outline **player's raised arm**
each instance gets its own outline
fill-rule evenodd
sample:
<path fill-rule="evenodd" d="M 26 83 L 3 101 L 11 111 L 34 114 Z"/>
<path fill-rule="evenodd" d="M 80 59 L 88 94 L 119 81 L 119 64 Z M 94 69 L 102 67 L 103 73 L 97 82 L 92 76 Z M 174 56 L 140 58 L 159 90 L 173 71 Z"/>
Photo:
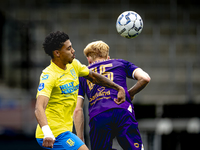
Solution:
<path fill-rule="evenodd" d="M 92 83 L 97 84 L 101 86 L 103 86 L 114 89 L 118 91 L 117 99 L 113 100 L 116 102 L 114 103 L 120 104 L 124 102 L 125 100 L 125 93 L 124 88 L 117 84 L 113 82 L 107 78 L 99 74 L 92 71 L 90 71 L 88 76 L 84 76 L 84 77 L 92 82 Z"/>

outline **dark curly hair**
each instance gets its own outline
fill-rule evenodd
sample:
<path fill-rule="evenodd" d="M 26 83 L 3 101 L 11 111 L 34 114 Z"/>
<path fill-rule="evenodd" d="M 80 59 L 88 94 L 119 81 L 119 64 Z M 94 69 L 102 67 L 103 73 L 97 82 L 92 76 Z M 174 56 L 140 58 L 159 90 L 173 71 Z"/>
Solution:
<path fill-rule="evenodd" d="M 63 47 L 63 43 L 69 39 L 69 37 L 66 33 L 59 31 L 55 32 L 53 32 L 48 35 L 45 39 L 44 44 L 43 42 L 43 47 L 46 54 L 48 54 L 51 58 L 55 57 L 53 56 L 53 52 L 54 50 L 58 50 L 61 49 L 62 45 Z"/>

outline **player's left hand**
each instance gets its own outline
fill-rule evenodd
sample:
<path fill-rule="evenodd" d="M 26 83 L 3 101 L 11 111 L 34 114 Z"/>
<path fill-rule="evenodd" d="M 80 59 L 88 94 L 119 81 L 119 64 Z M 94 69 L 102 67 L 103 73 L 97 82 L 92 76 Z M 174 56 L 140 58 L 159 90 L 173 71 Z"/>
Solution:
<path fill-rule="evenodd" d="M 134 95 L 130 95 L 131 101 L 133 101 L 134 97 Z"/>
<path fill-rule="evenodd" d="M 43 142 L 42 146 L 46 147 L 53 148 L 53 145 L 55 141 L 56 140 L 51 137 L 46 137 L 43 139 Z"/>
<path fill-rule="evenodd" d="M 119 105 L 120 104 L 124 102 L 125 102 L 125 93 L 124 88 L 121 87 L 119 91 L 118 90 L 117 100 L 115 97 L 114 102 Z"/>

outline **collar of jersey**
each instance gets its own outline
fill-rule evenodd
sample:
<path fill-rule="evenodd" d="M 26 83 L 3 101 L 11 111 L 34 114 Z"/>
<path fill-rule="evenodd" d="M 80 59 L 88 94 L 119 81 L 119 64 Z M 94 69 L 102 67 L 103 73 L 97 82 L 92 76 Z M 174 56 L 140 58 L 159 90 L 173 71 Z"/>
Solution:
<path fill-rule="evenodd" d="M 64 70 L 59 67 L 51 60 L 51 66 L 53 67 L 54 71 L 59 72 L 66 72 L 68 70 L 68 66 L 66 70 Z M 67 65 L 66 64 L 66 66 L 67 66 Z"/>
<path fill-rule="evenodd" d="M 96 63 L 105 61 L 110 60 L 112 59 L 105 59 L 103 60 L 99 60 L 95 61 L 92 63 L 87 66 L 89 66 Z"/>

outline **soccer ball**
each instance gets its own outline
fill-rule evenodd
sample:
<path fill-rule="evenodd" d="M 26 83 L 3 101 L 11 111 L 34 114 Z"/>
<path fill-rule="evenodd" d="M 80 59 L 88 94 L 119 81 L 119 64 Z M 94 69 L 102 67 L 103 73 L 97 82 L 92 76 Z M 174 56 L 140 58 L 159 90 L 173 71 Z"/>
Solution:
<path fill-rule="evenodd" d="M 121 36 L 129 39 L 137 37 L 141 32 L 143 28 L 143 21 L 139 14 L 133 11 L 126 11 L 119 15 L 119 17 L 117 19 L 116 23 L 116 27 L 117 31 Z"/>

